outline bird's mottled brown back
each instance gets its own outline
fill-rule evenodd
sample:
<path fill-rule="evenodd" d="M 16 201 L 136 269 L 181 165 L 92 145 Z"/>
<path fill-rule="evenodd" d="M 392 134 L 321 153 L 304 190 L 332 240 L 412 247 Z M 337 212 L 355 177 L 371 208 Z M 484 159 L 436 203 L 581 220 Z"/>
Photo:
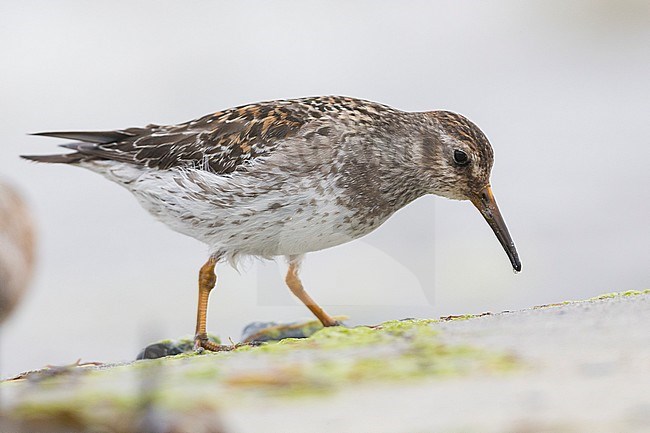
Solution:
<path fill-rule="evenodd" d="M 246 162 L 268 154 L 307 125 L 318 124 L 319 130 L 312 132 L 322 134 L 326 132 L 322 127 L 324 117 L 334 119 L 344 112 L 356 115 L 359 122 L 369 122 L 372 117 L 379 119 L 378 112 L 391 109 L 382 105 L 347 97 L 328 96 L 264 102 L 242 106 L 210 114 L 189 122 L 171 126 L 151 125 L 141 128 L 130 128 L 116 131 L 92 132 L 43 133 L 39 134 L 82 141 L 63 146 L 78 151 L 74 154 L 47 156 L 28 156 L 35 161 L 72 163 L 96 160 L 109 160 L 129 163 L 150 168 L 165 169 L 176 167 L 188 167 L 202 169 L 218 174 L 229 174 Z M 308 139 L 310 131 L 302 131 Z"/>

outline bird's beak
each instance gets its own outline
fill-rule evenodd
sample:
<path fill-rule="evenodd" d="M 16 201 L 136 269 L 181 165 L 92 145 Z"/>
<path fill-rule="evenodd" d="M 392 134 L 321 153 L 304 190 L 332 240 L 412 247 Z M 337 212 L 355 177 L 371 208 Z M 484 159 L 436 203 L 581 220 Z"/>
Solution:
<path fill-rule="evenodd" d="M 513 241 L 509 233 L 504 220 L 499 210 L 490 185 L 488 185 L 476 195 L 472 195 L 470 199 L 486 220 L 494 232 L 509 258 L 511 262 L 513 269 L 518 272 L 521 270 L 521 263 Z"/>

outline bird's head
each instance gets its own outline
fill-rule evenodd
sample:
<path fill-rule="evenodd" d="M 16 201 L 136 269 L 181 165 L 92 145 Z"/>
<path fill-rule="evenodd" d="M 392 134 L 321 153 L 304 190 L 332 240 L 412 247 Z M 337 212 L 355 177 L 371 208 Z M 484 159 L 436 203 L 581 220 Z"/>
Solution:
<path fill-rule="evenodd" d="M 458 200 L 470 200 L 485 218 L 505 250 L 515 271 L 521 271 L 521 262 L 504 220 L 499 210 L 490 185 L 490 175 L 494 159 L 493 150 L 487 138 L 478 127 L 464 116 L 447 111 L 434 111 L 425 113 L 429 127 L 424 133 L 422 157 L 426 177 L 430 186 L 430 193 Z"/>

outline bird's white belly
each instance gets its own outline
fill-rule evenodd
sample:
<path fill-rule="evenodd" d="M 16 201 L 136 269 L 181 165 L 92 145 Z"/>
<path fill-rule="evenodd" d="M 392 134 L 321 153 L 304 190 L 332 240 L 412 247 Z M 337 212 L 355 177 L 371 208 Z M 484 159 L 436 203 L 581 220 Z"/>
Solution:
<path fill-rule="evenodd" d="M 347 242 L 366 233 L 351 234 L 352 211 L 336 202 L 340 194 L 332 179 L 323 178 L 317 183 L 279 176 L 275 173 L 268 173 L 273 180 L 251 176 L 219 175 L 197 170 L 137 170 L 126 164 L 113 164 L 109 167 L 92 168 L 124 186 L 134 194 L 142 206 L 157 218 L 174 230 L 195 238 L 207 244 L 212 253 L 221 254 L 232 260 L 241 254 L 268 257 L 280 255 L 297 255 L 326 248 Z"/>

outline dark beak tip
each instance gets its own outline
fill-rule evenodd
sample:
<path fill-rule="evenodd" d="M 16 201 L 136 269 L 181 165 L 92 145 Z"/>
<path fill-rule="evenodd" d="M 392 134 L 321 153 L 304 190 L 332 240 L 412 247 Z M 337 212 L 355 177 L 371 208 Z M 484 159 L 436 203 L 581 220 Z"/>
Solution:
<path fill-rule="evenodd" d="M 477 194 L 469 198 L 483 216 L 494 232 L 509 258 L 514 272 L 517 273 L 521 271 L 521 263 L 514 244 L 508 231 L 507 227 L 498 207 L 489 185 L 487 185 L 484 189 Z"/>

